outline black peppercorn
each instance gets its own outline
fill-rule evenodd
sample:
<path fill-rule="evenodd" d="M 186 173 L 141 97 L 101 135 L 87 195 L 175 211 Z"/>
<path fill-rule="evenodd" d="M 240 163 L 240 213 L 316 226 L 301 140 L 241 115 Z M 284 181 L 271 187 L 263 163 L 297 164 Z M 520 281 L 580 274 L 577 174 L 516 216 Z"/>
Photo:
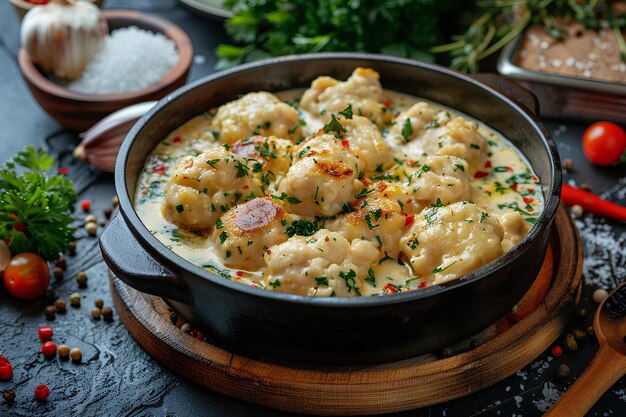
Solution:
<path fill-rule="evenodd" d="M 76 255 L 76 249 L 77 245 L 75 241 L 73 241 L 69 243 L 68 248 L 68 253 L 72 256 Z"/>
<path fill-rule="evenodd" d="M 82 271 L 77 274 L 76 278 L 79 288 L 86 288 L 87 286 L 88 277 L 86 273 Z"/>
<path fill-rule="evenodd" d="M 110 207 L 105 207 L 103 210 L 104 215 L 106 218 L 110 218 L 112 214 L 112 208 Z"/>
<path fill-rule="evenodd" d="M 107 306 L 106 306 L 102 308 L 101 312 L 102 316 L 105 321 L 110 322 L 113 320 L 113 311 L 111 307 Z"/>
<path fill-rule="evenodd" d="M 67 266 L 66 260 L 64 257 L 60 257 L 55 263 L 55 266 L 60 268 L 63 270 L 65 270 Z"/>
<path fill-rule="evenodd" d="M 7 389 L 3 391 L 3 398 L 7 403 L 11 403 L 15 400 L 16 396 L 15 392 L 12 390 Z"/>
<path fill-rule="evenodd" d="M 61 314 L 65 313 L 67 310 L 65 301 L 62 299 L 57 299 L 54 304 L 54 308 L 55 307 L 57 312 Z"/>
<path fill-rule="evenodd" d="M 55 267 L 54 272 L 54 276 L 57 281 L 61 281 L 63 279 L 64 273 L 63 269 L 59 267 Z"/>

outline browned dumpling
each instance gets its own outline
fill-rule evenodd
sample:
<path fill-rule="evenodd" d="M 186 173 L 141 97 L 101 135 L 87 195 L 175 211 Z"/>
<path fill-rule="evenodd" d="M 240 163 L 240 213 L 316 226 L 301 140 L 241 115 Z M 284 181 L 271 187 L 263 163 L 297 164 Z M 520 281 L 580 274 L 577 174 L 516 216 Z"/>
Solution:
<path fill-rule="evenodd" d="M 269 247 L 286 241 L 289 237 L 285 232 L 290 215 L 286 213 L 282 204 L 278 201 L 267 197 L 253 199 L 231 209 L 221 217 L 217 221 L 211 237 L 226 266 L 233 268 L 249 270 L 255 270 L 264 265 L 263 257 L 265 252 Z"/>
<path fill-rule="evenodd" d="M 428 208 L 423 211 L 400 241 L 400 249 L 409 261 L 415 274 L 420 277 L 432 277 L 434 284 L 440 284 L 453 280 L 474 270 L 492 261 L 503 253 L 501 242 L 503 238 L 503 232 L 502 227 L 496 219 L 473 203 L 465 202 L 459 202 L 445 206 Z"/>
<path fill-rule="evenodd" d="M 283 243 L 272 247 L 266 252 L 265 257 L 267 268 L 264 278 L 265 286 L 276 291 L 303 295 L 320 296 L 352 296 L 359 295 L 370 266 L 377 263 L 378 251 L 373 243 L 358 239 L 350 242 L 337 233 L 323 229 L 308 237 L 294 236 Z"/>
<path fill-rule="evenodd" d="M 318 121 L 317 128 L 331 120 L 331 114 L 337 114 L 351 104 L 354 114 L 366 117 L 381 127 L 389 123 L 393 115 L 384 105 L 385 95 L 379 80 L 380 76 L 375 70 L 358 67 L 346 81 L 339 81 L 331 77 L 325 76 L 319 77 L 313 81 L 310 88 L 304 93 L 300 102 L 300 108 L 308 113 Z"/>
<path fill-rule="evenodd" d="M 331 216 L 340 212 L 343 205 L 355 199 L 355 195 L 365 187 L 358 179 L 363 166 L 361 160 L 348 148 L 342 145 L 341 140 L 330 134 L 321 134 L 302 143 L 294 153 L 294 161 L 283 181 L 279 184 L 278 191 L 284 200 L 288 211 L 300 215 L 312 217 L 317 216 Z"/>
<path fill-rule="evenodd" d="M 354 115 L 350 120 L 340 116 L 339 121 L 346 130 L 343 138 L 348 142 L 343 142 L 360 158 L 363 163 L 363 170 L 367 173 L 384 170 L 390 167 L 394 161 L 390 146 L 384 140 L 378 127 L 371 121 L 365 117 Z"/>
<path fill-rule="evenodd" d="M 273 136 L 285 139 L 296 140 L 302 137 L 302 133 L 300 125 L 298 112 L 292 107 L 268 92 L 256 92 L 247 94 L 237 100 L 228 103 L 220 107 L 211 125 L 212 130 L 219 132 L 219 140 L 231 146 L 237 141 L 254 135 Z"/>
<path fill-rule="evenodd" d="M 253 172 L 254 160 L 246 160 L 220 147 L 194 157 L 189 157 L 176 166 L 171 178 L 164 188 L 165 195 L 162 207 L 163 216 L 170 222 L 184 228 L 205 229 L 212 227 L 216 219 L 234 205 L 246 198 L 262 195 L 260 174 Z"/>
<path fill-rule="evenodd" d="M 295 147 L 290 141 L 274 137 L 252 136 L 233 143 L 231 151 L 236 154 L 244 158 L 257 160 L 263 165 L 256 165 L 252 168 L 257 172 L 262 172 L 262 182 L 266 189 L 274 189 L 280 182 L 291 166 L 292 160 L 292 153 Z"/>
<path fill-rule="evenodd" d="M 406 216 L 401 213 L 401 208 L 395 197 L 393 188 L 387 183 L 380 181 L 365 189 L 362 197 L 350 204 L 350 212 L 326 223 L 325 227 L 340 234 L 350 241 L 357 239 L 365 239 L 376 244 L 382 254 L 397 257 L 398 253 L 399 240 L 403 233 Z"/>

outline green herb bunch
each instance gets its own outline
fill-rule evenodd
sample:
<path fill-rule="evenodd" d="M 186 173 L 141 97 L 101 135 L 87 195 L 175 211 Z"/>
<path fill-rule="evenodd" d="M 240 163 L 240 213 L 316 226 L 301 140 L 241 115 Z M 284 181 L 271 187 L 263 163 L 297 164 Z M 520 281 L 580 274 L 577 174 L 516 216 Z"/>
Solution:
<path fill-rule="evenodd" d="M 624 1 L 606 0 L 477 0 L 475 9 L 469 15 L 471 23 L 464 34 L 452 37 L 454 42 L 433 47 L 429 52 L 436 53 L 448 53 L 449 66 L 454 69 L 469 72 L 477 72 L 479 61 L 497 52 L 530 24 L 542 25 L 549 35 L 558 40 L 563 40 L 567 34 L 559 25 L 558 21 L 578 21 L 588 29 L 599 30 L 602 20 L 607 21 L 618 41 L 622 60 L 626 62 L 626 43 L 621 31 L 626 25 L 626 17 L 614 15 L 612 3 L 624 3 Z"/>
<path fill-rule="evenodd" d="M 440 16 L 458 1 L 444 0 L 226 0 L 225 4 L 236 13 L 225 25 L 231 38 L 244 46 L 221 45 L 216 49 L 219 59 L 217 69 L 271 56 L 324 51 L 353 51 L 391 54 L 432 61 L 432 55 L 428 50 L 431 46 L 443 41 L 440 29 Z"/>
<path fill-rule="evenodd" d="M 63 176 L 49 173 L 54 163 L 54 159 L 44 151 L 31 146 L 20 152 L 0 170 L 0 238 L 7 240 L 12 254 L 27 252 L 37 253 L 44 259 L 50 261 L 58 259 L 60 253 L 66 250 L 69 244 L 74 238 L 75 229 L 71 227 L 73 207 L 77 197 L 72 182 Z M 17 166 L 24 169 L 23 175 L 18 175 Z"/>

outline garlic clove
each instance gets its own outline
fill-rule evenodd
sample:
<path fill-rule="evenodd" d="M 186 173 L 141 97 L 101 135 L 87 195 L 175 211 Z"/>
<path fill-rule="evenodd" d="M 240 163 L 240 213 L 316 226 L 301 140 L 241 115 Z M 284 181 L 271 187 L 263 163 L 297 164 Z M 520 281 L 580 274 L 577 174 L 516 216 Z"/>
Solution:
<path fill-rule="evenodd" d="M 119 110 L 107 116 L 92 127 L 79 135 L 83 140 L 75 149 L 73 153 L 75 157 L 89 163 L 99 169 L 106 172 L 114 172 L 115 166 L 115 161 L 121 145 L 127 133 L 140 117 L 153 107 L 156 103 L 156 100 L 147 102 L 135 104 Z"/>

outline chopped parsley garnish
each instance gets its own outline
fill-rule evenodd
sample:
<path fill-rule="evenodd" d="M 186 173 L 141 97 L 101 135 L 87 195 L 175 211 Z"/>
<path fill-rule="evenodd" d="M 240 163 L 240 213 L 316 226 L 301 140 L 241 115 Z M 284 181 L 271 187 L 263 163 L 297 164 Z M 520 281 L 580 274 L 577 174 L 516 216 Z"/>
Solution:
<path fill-rule="evenodd" d="M 339 114 L 347 119 L 352 119 L 353 117 L 352 107 L 350 103 L 346 108 L 339 112 Z"/>
<path fill-rule="evenodd" d="M 276 288 L 280 286 L 281 284 L 282 283 L 278 280 L 274 280 L 272 281 L 268 281 L 268 285 L 273 288 Z"/>
<path fill-rule="evenodd" d="M 215 159 L 208 160 L 205 162 L 213 168 L 216 169 L 215 164 L 220 161 L 220 158 Z"/>
<path fill-rule="evenodd" d="M 215 227 L 217 229 L 222 229 L 223 227 L 222 221 L 221 218 L 219 218 L 216 220 Z"/>
<path fill-rule="evenodd" d="M 465 170 L 463 165 L 459 164 L 455 164 L 454 168 L 454 172 L 457 172 L 455 171 L 460 170 L 464 172 Z"/>
<path fill-rule="evenodd" d="M 260 162 L 255 162 L 253 166 L 253 172 L 256 173 L 261 172 L 263 167 L 263 164 Z"/>
<path fill-rule="evenodd" d="M 349 292 L 354 289 L 356 295 L 359 296 L 361 295 L 359 290 L 356 284 L 356 272 L 352 269 L 351 269 L 346 273 L 342 271 L 338 274 L 345 282 Z"/>
<path fill-rule="evenodd" d="M 304 154 L 306 154 L 310 149 L 310 147 L 308 146 L 306 146 L 300 150 L 297 155 L 300 158 L 302 158 Z"/>
<path fill-rule="evenodd" d="M 314 279 L 317 285 L 323 285 L 328 286 L 329 284 L 328 280 L 326 276 L 321 276 L 319 277 L 314 277 Z"/>
<path fill-rule="evenodd" d="M 246 176 L 249 174 L 249 167 L 240 161 L 236 160 L 234 163 L 237 170 L 237 175 L 236 175 L 238 178 Z"/>
<path fill-rule="evenodd" d="M 365 197 L 370 193 L 374 191 L 374 189 L 370 190 L 367 190 L 367 188 L 363 188 L 359 193 L 355 195 L 355 198 L 358 199 Z"/>
<path fill-rule="evenodd" d="M 410 119 L 406 119 L 403 124 L 402 128 L 401 133 L 404 139 L 408 142 L 409 137 L 413 134 L 413 127 L 412 127 Z"/>
<path fill-rule="evenodd" d="M 285 233 L 290 237 L 295 235 L 304 236 L 310 236 L 319 230 L 317 223 L 304 219 L 295 220 L 285 229 Z"/>
<path fill-rule="evenodd" d="M 365 282 L 373 287 L 376 287 L 376 280 L 373 269 L 369 268 L 368 273 L 368 277 L 364 279 Z"/>
<path fill-rule="evenodd" d="M 222 245 L 227 240 L 228 236 L 229 235 L 225 232 L 227 231 L 223 231 L 219 236 L 220 242 Z"/>
<path fill-rule="evenodd" d="M 453 262 L 446 266 L 442 268 L 443 267 L 438 267 L 434 269 L 433 268 L 433 273 L 438 273 L 442 272 L 447 269 L 454 265 L 457 261 L 453 261 Z"/>
<path fill-rule="evenodd" d="M 439 122 L 436 120 L 432 120 L 427 123 L 426 122 L 425 128 L 428 129 L 436 128 L 440 126 Z"/>
<path fill-rule="evenodd" d="M 420 178 L 422 174 L 430 171 L 431 167 L 428 165 L 424 163 L 420 168 L 415 174 L 416 178 Z"/>
<path fill-rule="evenodd" d="M 341 137 L 341 132 L 346 132 L 346 129 L 343 127 L 334 114 L 331 117 L 331 121 L 328 122 L 323 128 L 325 133 L 335 132 L 335 136 L 337 137 Z"/>
<path fill-rule="evenodd" d="M 476 144 L 472 143 L 471 145 L 470 143 L 470 147 L 473 149 L 480 149 L 480 146 Z"/>
<path fill-rule="evenodd" d="M 480 223 L 483 223 L 484 219 L 490 216 L 489 215 L 487 212 L 481 212 Z"/>
<path fill-rule="evenodd" d="M 364 217 L 369 228 L 371 230 L 376 227 L 377 227 L 381 226 L 379 224 L 375 225 L 372 224 L 371 217 L 370 213 L 374 213 L 372 212 L 367 212 Z"/>

